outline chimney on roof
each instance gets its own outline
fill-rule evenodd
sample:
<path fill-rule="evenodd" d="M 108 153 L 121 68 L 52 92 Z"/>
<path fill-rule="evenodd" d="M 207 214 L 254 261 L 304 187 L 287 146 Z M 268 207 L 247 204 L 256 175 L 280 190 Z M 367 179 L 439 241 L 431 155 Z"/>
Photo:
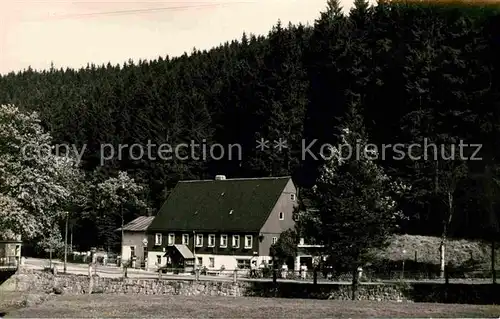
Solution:
<path fill-rule="evenodd" d="M 224 175 L 216 175 L 215 178 L 215 180 L 226 180 L 226 176 Z"/>

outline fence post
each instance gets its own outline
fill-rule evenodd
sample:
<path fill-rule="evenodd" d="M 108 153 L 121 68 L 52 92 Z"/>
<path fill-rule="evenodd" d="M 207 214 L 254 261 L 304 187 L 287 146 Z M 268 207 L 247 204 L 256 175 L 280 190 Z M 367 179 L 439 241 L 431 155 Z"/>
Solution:
<path fill-rule="evenodd" d="M 237 270 L 236 268 L 233 272 L 233 283 L 236 283 L 237 281 Z"/>
<path fill-rule="evenodd" d="M 195 273 L 195 278 L 197 282 L 199 279 L 200 273 L 200 269 L 198 268 L 196 268 Z"/>
<path fill-rule="evenodd" d="M 418 253 L 419 252 L 415 251 L 415 263 L 419 262 L 418 261 L 418 257 L 417 259 Z"/>
<path fill-rule="evenodd" d="M 449 283 L 449 264 L 448 262 L 445 266 L 444 273 L 445 271 L 445 284 L 448 285 Z"/>
<path fill-rule="evenodd" d="M 89 283 L 88 294 L 91 294 L 92 293 L 93 285 L 92 267 L 92 263 L 90 261 L 88 271 L 89 279 Z"/>
<path fill-rule="evenodd" d="M 273 278 L 272 276 L 273 280 L 273 283 L 276 284 L 277 280 L 277 270 L 273 264 Z"/>
<path fill-rule="evenodd" d="M 445 288 L 444 296 L 445 294 L 445 302 L 448 302 L 448 298 L 449 280 L 449 267 L 450 263 L 448 262 L 449 263 L 445 264 L 444 272 L 445 278 L 445 285 L 444 290 Z"/>
<path fill-rule="evenodd" d="M 314 267 L 313 272 L 313 284 L 316 285 L 317 283 L 318 276 L 316 275 L 318 275 L 317 272 L 317 267 Z"/>

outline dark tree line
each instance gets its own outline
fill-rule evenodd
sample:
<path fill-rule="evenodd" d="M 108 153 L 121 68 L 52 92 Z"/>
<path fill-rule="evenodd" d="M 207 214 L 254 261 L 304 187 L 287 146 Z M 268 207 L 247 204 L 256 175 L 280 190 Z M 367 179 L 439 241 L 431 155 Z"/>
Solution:
<path fill-rule="evenodd" d="M 328 6 L 313 26 L 276 24 L 266 37 L 243 34 L 241 40 L 229 42 L 207 51 L 197 50 L 179 57 L 161 57 L 153 61 L 128 62 L 122 65 L 90 65 L 83 69 L 35 71 L 30 69 L 0 77 L 0 102 L 14 104 L 27 110 L 39 111 L 46 127 L 57 142 L 86 147 L 83 162 L 84 169 L 102 179 L 119 170 L 127 171 L 138 181 L 149 188 L 144 197 L 157 209 L 178 180 L 212 178 L 218 173 L 232 177 L 251 177 L 292 175 L 299 187 L 308 188 L 315 183 L 320 162 L 307 155 L 303 158 L 302 146 L 317 140 L 311 149 L 317 154 L 322 143 L 339 144 L 339 128 L 346 111 L 354 105 L 361 111 L 369 141 L 375 144 L 416 143 L 457 144 L 482 144 L 479 161 L 437 160 L 394 160 L 390 148 L 380 163 L 391 175 L 404 179 L 413 186 L 412 196 L 404 203 L 404 211 L 409 219 L 403 228 L 405 232 L 440 236 L 443 228 L 443 214 L 449 203 L 441 199 L 451 191 L 444 180 L 452 175 L 455 167 L 466 164 L 468 173 L 452 185 L 454 214 L 449 231 L 454 236 L 482 238 L 491 225 L 487 220 L 494 208 L 484 209 L 481 180 L 492 180 L 499 162 L 500 102 L 500 16 L 495 6 L 436 5 L 382 2 L 370 8 L 365 0 L 357 0 L 349 16 L 342 15 L 337 1 L 329 1 Z M 107 161 L 101 166 L 101 145 L 111 143 L 118 149 L 118 144 L 169 144 L 174 146 L 192 140 L 214 144 L 241 144 L 243 152 L 242 160 L 237 160 L 237 153 L 219 160 L 134 160 L 127 155 Z M 263 151 L 256 150 L 256 141 L 262 137 L 271 140 L 270 148 Z M 272 146 L 272 140 L 285 139 L 289 147 L 280 152 Z M 465 153 L 471 155 L 473 148 L 467 148 Z"/>

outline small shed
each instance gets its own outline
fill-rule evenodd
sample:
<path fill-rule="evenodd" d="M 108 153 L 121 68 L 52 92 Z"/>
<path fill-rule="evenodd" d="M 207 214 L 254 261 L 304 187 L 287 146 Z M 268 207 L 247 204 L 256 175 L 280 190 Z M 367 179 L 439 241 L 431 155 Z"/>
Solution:
<path fill-rule="evenodd" d="M 189 273 L 194 271 L 195 257 L 189 248 L 186 245 L 176 244 L 167 247 L 165 257 L 167 257 L 170 263 L 167 263 L 167 267 L 180 272 Z"/>
<path fill-rule="evenodd" d="M 0 237 L 0 267 L 5 268 L 16 268 L 19 266 L 21 259 L 21 247 L 22 243 L 21 236 L 17 235 L 18 236 Z"/>

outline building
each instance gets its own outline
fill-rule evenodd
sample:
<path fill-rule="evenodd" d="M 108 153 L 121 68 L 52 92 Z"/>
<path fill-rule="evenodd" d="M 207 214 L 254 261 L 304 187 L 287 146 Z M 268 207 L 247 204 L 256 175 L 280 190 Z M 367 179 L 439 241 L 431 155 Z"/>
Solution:
<path fill-rule="evenodd" d="M 194 264 L 195 258 L 194 254 L 189 249 L 186 245 L 178 244 L 174 244 L 174 245 L 166 247 L 166 251 L 164 256 L 171 261 L 167 265 L 172 268 L 172 272 L 180 272 L 189 273 L 195 270 Z M 168 267 L 166 270 L 168 271 Z"/>
<path fill-rule="evenodd" d="M 146 231 L 155 217 L 148 216 L 140 216 L 129 223 L 123 226 L 123 236 L 121 246 L 121 263 L 127 263 L 131 261 L 134 256 L 135 258 L 135 262 L 129 266 L 136 268 L 143 267 L 147 265 L 148 247 Z M 122 227 L 116 230 L 121 231 Z"/>
<path fill-rule="evenodd" d="M 12 235 L 11 232 L 5 232 L 0 238 L 0 269 L 17 269 L 21 262 L 21 251 L 22 241 L 20 235 Z M 10 234 L 10 236 L 3 236 L 6 234 Z"/>
<path fill-rule="evenodd" d="M 322 252 L 324 246 L 317 244 L 311 244 L 307 242 L 304 238 L 301 238 L 297 247 L 297 255 L 295 259 L 294 265 L 294 269 L 300 269 L 301 265 L 306 265 L 307 269 L 312 269 L 314 265 L 326 260 L 326 256 L 324 256 Z M 308 198 L 302 193 L 301 202 L 302 200 L 302 206 L 300 211 L 298 214 L 298 218 L 300 218 L 301 214 L 310 212 L 318 210 L 314 206 L 309 198 Z"/>
<path fill-rule="evenodd" d="M 272 244 L 277 241 L 282 232 L 294 226 L 293 214 L 297 201 L 297 190 L 290 177 L 255 178 L 241 179 L 228 179 L 219 174 L 215 180 L 189 181 L 180 181 L 174 189 L 147 230 L 148 240 L 148 264 L 149 268 L 169 266 L 172 262 L 167 248 L 174 249 L 185 246 L 179 253 L 186 254 L 186 258 L 194 256 L 195 266 L 211 269 L 247 269 L 252 264 L 259 265 L 270 261 L 269 251 Z"/>

